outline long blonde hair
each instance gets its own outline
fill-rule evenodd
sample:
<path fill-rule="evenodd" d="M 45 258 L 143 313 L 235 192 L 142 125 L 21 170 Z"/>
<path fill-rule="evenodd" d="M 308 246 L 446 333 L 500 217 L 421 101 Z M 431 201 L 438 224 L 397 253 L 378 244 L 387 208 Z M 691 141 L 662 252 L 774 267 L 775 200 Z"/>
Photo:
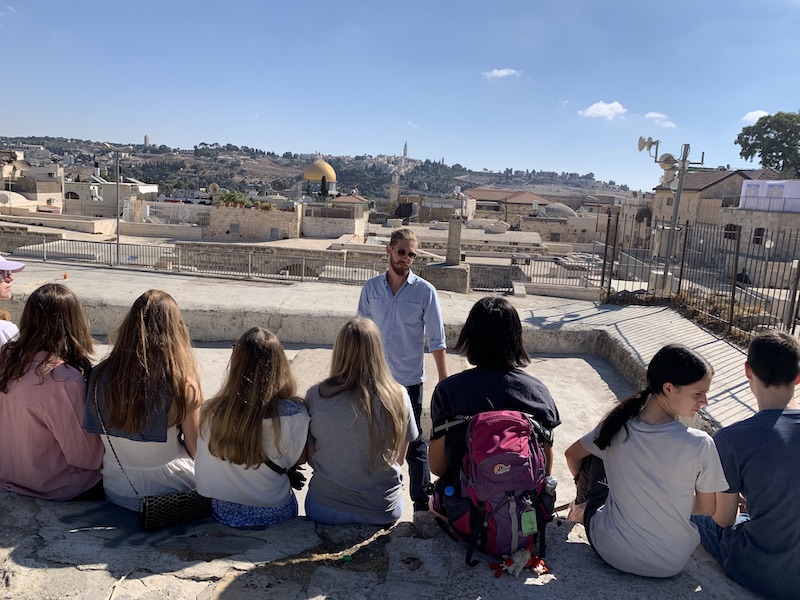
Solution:
<path fill-rule="evenodd" d="M 258 327 L 253 327 L 242 335 L 235 346 L 230 359 L 227 377 L 220 391 L 207 402 L 201 416 L 201 431 L 204 437 L 208 436 L 210 454 L 232 463 L 256 468 L 268 458 L 263 448 L 262 425 L 265 418 L 272 419 L 275 446 L 280 455 L 280 399 L 291 399 L 301 403 L 302 399 L 296 397 L 296 384 L 282 345 L 276 336 L 268 330 Z"/>
<path fill-rule="evenodd" d="M 151 289 L 138 297 L 121 324 L 111 335 L 114 345 L 109 357 L 96 367 L 98 380 L 102 374 L 106 382 L 104 405 L 108 413 L 108 426 L 122 432 L 135 433 L 149 425 L 160 407 L 162 392 L 168 392 L 172 397 L 167 426 L 172 427 L 182 422 L 193 407 L 202 402 L 199 386 L 199 377 L 188 330 L 175 300 L 165 292 Z"/>
<path fill-rule="evenodd" d="M 356 317 L 349 320 L 338 333 L 333 350 L 330 377 L 320 384 L 320 396 L 329 397 L 348 391 L 357 391 L 358 403 L 354 405 L 357 414 L 365 418 L 370 438 L 370 467 L 382 460 L 392 463 L 397 461 L 404 446 L 408 423 L 408 416 L 403 399 L 403 389 L 393 378 L 386 363 L 380 333 L 374 322 L 367 318 Z M 385 449 L 389 449 L 389 455 L 384 457 Z"/>

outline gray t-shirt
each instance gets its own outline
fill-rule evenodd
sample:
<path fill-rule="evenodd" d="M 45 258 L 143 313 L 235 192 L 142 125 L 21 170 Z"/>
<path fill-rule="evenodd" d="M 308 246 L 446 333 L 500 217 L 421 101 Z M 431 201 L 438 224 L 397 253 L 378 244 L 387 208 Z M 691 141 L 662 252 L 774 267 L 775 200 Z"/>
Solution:
<path fill-rule="evenodd" d="M 714 437 L 729 485 L 729 493 L 741 493 L 745 496 L 750 520 L 735 527 L 724 530 L 720 546 L 723 567 L 732 578 L 746 586 L 776 598 L 800 598 L 800 500 L 800 410 L 764 410 L 745 420 L 718 431 Z"/>
<path fill-rule="evenodd" d="M 402 499 L 401 467 L 398 463 L 389 464 L 385 461 L 375 462 L 369 468 L 370 440 L 365 418 L 358 416 L 354 407 L 358 401 L 357 392 L 348 392 L 329 397 L 321 397 L 318 384 L 309 390 L 306 396 L 306 405 L 310 416 L 309 441 L 315 444 L 313 457 L 314 471 L 309 484 L 308 494 L 321 504 L 328 507 L 379 519 L 392 513 Z M 403 399 L 406 409 L 408 426 L 405 443 L 413 440 L 419 435 L 407 391 L 402 387 Z"/>
<path fill-rule="evenodd" d="M 603 460 L 609 487 L 609 496 L 604 506 L 600 508 L 590 523 L 592 543 L 602 558 L 612 566 L 622 571 L 649 577 L 670 577 L 681 571 L 700 540 L 696 526 L 690 522 L 694 491 L 709 493 L 728 489 L 716 449 L 710 436 L 703 432 L 686 426 L 677 421 L 661 425 L 651 425 L 632 418 L 627 422 L 629 437 L 625 442 L 625 431 L 621 430 L 605 450 L 600 450 L 593 441 L 597 434 L 597 427 L 582 438 L 581 442 L 585 449 Z"/>

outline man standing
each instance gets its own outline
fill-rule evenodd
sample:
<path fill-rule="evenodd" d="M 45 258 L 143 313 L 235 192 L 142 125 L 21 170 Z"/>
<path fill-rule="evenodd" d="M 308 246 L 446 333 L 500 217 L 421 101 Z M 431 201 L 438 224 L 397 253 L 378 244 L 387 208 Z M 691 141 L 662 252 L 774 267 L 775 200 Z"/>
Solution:
<path fill-rule="evenodd" d="M 427 331 L 429 349 L 434 358 L 440 381 L 447 377 L 446 358 L 446 343 L 440 305 L 435 287 L 410 271 L 417 247 L 417 237 L 409 228 L 401 228 L 392 233 L 386 252 L 389 257 L 389 267 L 385 273 L 372 278 L 365 283 L 359 299 L 358 315 L 372 319 L 382 334 L 386 358 L 394 378 L 408 390 L 420 434 L 409 446 L 406 458 L 408 462 L 410 477 L 410 494 L 415 511 L 428 510 L 428 490 L 430 479 L 427 458 L 427 445 L 423 437 L 421 424 L 422 402 L 422 384 L 424 380 L 424 339 Z"/>
<path fill-rule="evenodd" d="M 24 263 L 7 260 L 5 257 L 0 256 L 0 300 L 6 301 L 11 299 L 12 295 L 11 283 L 14 281 L 13 274 L 22 271 L 25 267 Z M 0 346 L 1 346 L 18 335 L 19 330 L 15 324 L 7 320 L 0 320 Z"/>

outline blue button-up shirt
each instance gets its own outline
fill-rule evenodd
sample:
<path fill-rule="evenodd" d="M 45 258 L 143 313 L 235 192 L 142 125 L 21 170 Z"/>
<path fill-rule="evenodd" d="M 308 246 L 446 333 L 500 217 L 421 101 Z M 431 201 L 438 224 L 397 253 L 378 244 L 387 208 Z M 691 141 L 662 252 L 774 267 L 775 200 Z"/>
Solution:
<path fill-rule="evenodd" d="M 424 338 L 427 330 L 429 351 L 446 349 L 446 342 L 440 305 L 435 286 L 409 271 L 408 279 L 394 295 L 387 280 L 387 274 L 383 273 L 368 280 L 363 287 L 358 304 L 358 315 L 372 319 L 377 325 L 382 335 L 386 358 L 393 377 L 403 386 L 415 385 L 424 381 Z"/>

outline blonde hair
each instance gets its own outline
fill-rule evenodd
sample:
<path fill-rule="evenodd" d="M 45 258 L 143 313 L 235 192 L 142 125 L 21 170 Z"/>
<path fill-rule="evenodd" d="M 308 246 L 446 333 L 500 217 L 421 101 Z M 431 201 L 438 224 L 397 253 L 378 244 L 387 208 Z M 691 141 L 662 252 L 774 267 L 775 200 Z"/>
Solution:
<path fill-rule="evenodd" d="M 392 463 L 397 461 L 404 446 L 408 422 L 408 416 L 403 398 L 403 388 L 393 379 L 385 359 L 380 333 L 374 322 L 367 318 L 356 317 L 349 320 L 339 332 L 334 345 L 330 377 L 320 384 L 320 396 L 329 397 L 348 391 L 357 391 L 358 402 L 354 406 L 356 414 L 365 418 L 370 438 L 370 467 L 382 460 Z M 384 452 L 388 447 L 390 454 L 384 458 Z"/>
<path fill-rule="evenodd" d="M 138 297 L 121 324 L 111 335 L 114 345 L 109 357 L 97 366 L 98 380 L 102 373 L 105 377 L 105 397 L 104 404 L 108 411 L 109 426 L 122 432 L 134 433 L 149 425 L 160 407 L 162 392 L 171 393 L 168 423 L 170 427 L 180 424 L 193 407 L 202 402 L 197 368 L 192 349 L 189 333 L 175 300 L 164 291 L 150 290 Z"/>
<path fill-rule="evenodd" d="M 229 364 L 227 377 L 220 391 L 207 402 L 201 416 L 201 432 L 208 436 L 210 453 L 218 458 L 250 468 L 257 468 L 269 458 L 263 450 L 262 425 L 265 418 L 272 419 L 275 446 L 280 455 L 280 399 L 291 399 L 302 404 L 303 399 L 296 397 L 296 384 L 282 345 L 276 336 L 268 330 L 258 327 L 253 327 L 241 336 L 233 350 Z"/>

